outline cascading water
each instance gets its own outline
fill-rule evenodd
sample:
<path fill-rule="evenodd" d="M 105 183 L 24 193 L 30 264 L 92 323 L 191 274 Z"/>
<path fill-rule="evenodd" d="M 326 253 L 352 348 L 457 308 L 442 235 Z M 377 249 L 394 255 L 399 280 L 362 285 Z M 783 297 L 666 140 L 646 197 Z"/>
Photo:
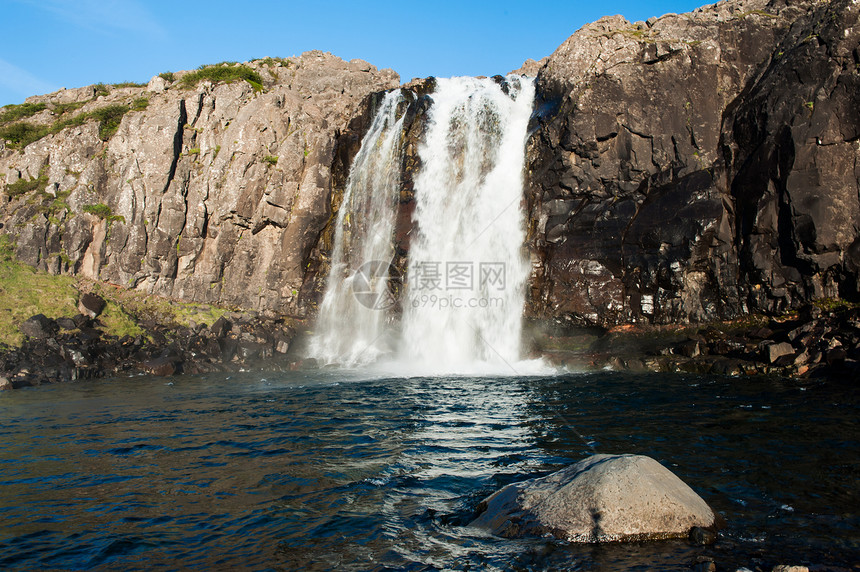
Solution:
<path fill-rule="evenodd" d="M 522 207 L 525 140 L 534 97 L 533 81 L 512 75 L 506 79 L 506 90 L 492 79 L 461 78 L 439 79 L 429 112 L 426 136 L 418 150 L 422 168 L 415 180 L 416 234 L 410 244 L 407 298 L 402 323 L 402 356 L 405 362 L 420 370 L 439 373 L 476 373 L 490 370 L 513 374 L 519 361 L 525 284 L 529 269 L 522 252 L 525 241 L 525 225 Z"/>
<path fill-rule="evenodd" d="M 402 313 L 399 331 L 391 324 L 396 318 L 386 287 L 387 268 L 394 256 L 393 237 L 400 183 L 402 117 L 397 117 L 402 97 L 400 89 L 386 96 L 355 158 L 338 218 L 329 282 L 320 311 L 317 334 L 311 341 L 310 355 L 324 361 L 347 366 L 364 365 L 386 356 L 389 367 L 412 374 L 526 373 L 536 365 L 519 360 L 525 285 L 529 269 L 523 254 L 525 226 L 522 208 L 525 140 L 535 94 L 531 79 L 511 75 L 501 84 L 491 79 L 461 78 L 438 79 L 427 116 L 424 137 L 417 149 L 421 169 L 414 177 L 415 201 L 405 296 L 399 301 Z"/>
<path fill-rule="evenodd" d="M 404 116 L 404 99 L 400 89 L 387 94 L 381 104 L 354 160 L 337 217 L 330 271 L 326 290 L 319 314 L 316 334 L 310 341 L 309 354 L 323 362 L 352 366 L 371 363 L 390 350 L 387 332 L 389 294 L 387 280 L 387 269 L 394 255 L 392 237 L 400 188 L 401 138 Z"/>

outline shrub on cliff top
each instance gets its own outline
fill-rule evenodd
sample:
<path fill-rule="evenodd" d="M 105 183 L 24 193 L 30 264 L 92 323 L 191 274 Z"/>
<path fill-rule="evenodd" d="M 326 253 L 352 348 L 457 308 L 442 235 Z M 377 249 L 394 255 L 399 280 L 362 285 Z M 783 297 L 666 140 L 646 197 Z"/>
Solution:
<path fill-rule="evenodd" d="M 46 103 L 38 103 L 34 104 L 28 103 L 23 104 L 15 105 L 15 104 L 3 106 L 0 115 L 0 123 L 7 123 L 9 122 L 27 118 L 47 108 Z"/>
<path fill-rule="evenodd" d="M 188 88 L 192 88 L 202 81 L 208 80 L 214 83 L 229 83 L 240 80 L 245 80 L 257 91 L 262 91 L 262 77 L 254 70 L 246 65 L 229 62 L 223 62 L 218 64 L 203 66 L 197 70 L 189 73 L 182 77 L 180 82 L 183 87 Z"/>
<path fill-rule="evenodd" d="M 0 128 L 0 139 L 9 141 L 11 147 L 22 148 L 50 134 L 56 134 L 68 127 L 79 126 L 90 120 L 97 120 L 99 124 L 99 137 L 104 141 L 109 140 L 117 130 L 124 115 L 129 111 L 133 110 L 137 111 L 145 109 L 148 104 L 147 98 L 137 98 L 131 105 L 117 104 L 103 107 L 65 119 L 59 119 L 49 126 L 35 125 L 25 122 L 18 122 Z"/>
<path fill-rule="evenodd" d="M 10 142 L 12 147 L 18 147 L 22 148 L 48 135 L 51 131 L 49 127 L 45 126 L 34 125 L 26 122 L 19 122 L 0 128 L 0 139 Z"/>

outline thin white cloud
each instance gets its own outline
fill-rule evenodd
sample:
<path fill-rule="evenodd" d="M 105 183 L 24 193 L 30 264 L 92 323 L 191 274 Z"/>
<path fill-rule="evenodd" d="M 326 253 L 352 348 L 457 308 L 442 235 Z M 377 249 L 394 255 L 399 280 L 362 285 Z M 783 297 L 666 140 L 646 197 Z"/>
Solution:
<path fill-rule="evenodd" d="M 53 14 L 60 19 L 68 23 L 94 32 L 112 34 L 118 32 L 128 32 L 146 35 L 154 39 L 162 39 L 167 36 L 166 31 L 150 12 L 142 4 L 135 0 L 16 0 L 16 1 Z"/>
<path fill-rule="evenodd" d="M 14 94 L 22 99 L 35 94 L 43 94 L 57 91 L 58 87 L 40 79 L 26 71 L 0 58 L 0 90 Z"/>

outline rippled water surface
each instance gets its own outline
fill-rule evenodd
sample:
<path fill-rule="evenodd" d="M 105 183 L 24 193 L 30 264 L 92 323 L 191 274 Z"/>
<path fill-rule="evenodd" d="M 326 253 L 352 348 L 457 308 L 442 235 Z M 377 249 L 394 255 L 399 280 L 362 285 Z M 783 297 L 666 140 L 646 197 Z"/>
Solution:
<path fill-rule="evenodd" d="M 785 381 L 603 373 L 553 377 L 368 379 L 359 373 L 321 372 L 196 377 L 119 379 L 18 390 L 0 396 L 0 569 L 73 569 L 432 570 L 443 569 L 687 570 L 697 556 L 712 557 L 721 568 L 797 563 L 850 567 L 860 564 L 860 399 L 851 384 L 806 385 Z M 492 537 L 466 526 L 478 501 L 504 484 L 556 470 L 592 453 L 647 453 L 674 471 L 728 520 L 728 527 L 714 546 L 698 547 L 683 541 L 581 547 L 549 539 L 509 540 Z"/>

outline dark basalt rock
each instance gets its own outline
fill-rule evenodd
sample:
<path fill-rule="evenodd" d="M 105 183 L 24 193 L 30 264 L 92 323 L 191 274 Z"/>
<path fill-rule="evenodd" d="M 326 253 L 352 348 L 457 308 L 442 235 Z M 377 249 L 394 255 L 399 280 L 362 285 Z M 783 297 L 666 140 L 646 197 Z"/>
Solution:
<path fill-rule="evenodd" d="M 78 309 L 82 315 L 85 315 L 91 318 L 95 318 L 99 316 L 106 306 L 105 300 L 96 294 L 88 293 L 83 293 L 80 297 L 78 304 Z"/>
<path fill-rule="evenodd" d="M 49 338 L 57 329 L 56 323 L 42 314 L 37 314 L 23 322 L 19 328 L 22 334 L 31 338 L 38 339 L 42 339 Z"/>
<path fill-rule="evenodd" d="M 266 369 L 289 369 L 295 360 L 295 356 L 285 355 L 296 332 L 276 315 L 266 318 L 254 313 L 233 313 L 230 320 L 218 318 L 209 329 L 199 324 L 185 327 L 161 323 L 151 318 L 137 323 L 147 331 L 145 335 L 119 338 L 105 334 L 100 323 L 82 315 L 54 320 L 41 315 L 34 316 L 22 324 L 21 329 L 28 337 L 20 348 L 6 348 L 0 355 L 0 377 L 8 381 L 3 387 L 14 388 L 57 382 L 141 373 L 160 376 L 237 370 L 252 367 Z M 64 324 L 64 330 L 59 330 L 56 322 Z"/>
<path fill-rule="evenodd" d="M 642 371 L 707 373 L 721 375 L 774 375 L 801 378 L 822 378 L 851 383 L 860 378 L 860 332 L 857 325 L 860 320 L 860 307 L 844 304 L 829 310 L 805 308 L 793 315 L 770 320 L 767 326 L 742 326 L 728 321 L 718 327 L 648 326 L 618 328 L 595 336 L 589 345 L 571 350 L 538 351 L 533 354 L 554 363 L 621 370 Z M 557 339 L 549 339 L 556 345 L 560 345 Z"/>
<path fill-rule="evenodd" d="M 559 47 L 539 73 L 535 125 L 528 147 L 529 230 L 533 263 L 528 312 L 534 316 L 562 318 L 573 324 L 610 326 L 626 322 L 662 324 L 725 320 L 756 312 L 778 314 L 823 297 L 858 299 L 860 284 L 860 178 L 856 158 L 860 136 L 859 7 L 850 0 L 823 3 L 750 0 L 719 3 L 682 16 L 666 15 L 645 28 L 613 16 L 584 27 Z"/>

